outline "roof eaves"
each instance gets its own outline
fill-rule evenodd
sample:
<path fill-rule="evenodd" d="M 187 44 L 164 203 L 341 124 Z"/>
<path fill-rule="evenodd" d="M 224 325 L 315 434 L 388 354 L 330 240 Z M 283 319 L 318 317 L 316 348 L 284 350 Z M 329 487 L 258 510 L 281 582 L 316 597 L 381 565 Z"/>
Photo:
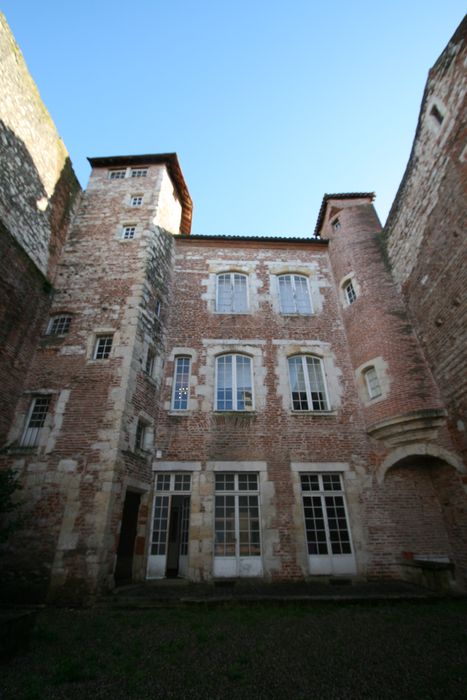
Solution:
<path fill-rule="evenodd" d="M 373 202 L 375 196 L 374 192 L 355 192 L 351 193 L 342 193 L 324 194 L 313 235 L 319 238 L 319 233 L 323 223 L 327 202 L 332 199 L 352 199 L 369 198 Z"/>

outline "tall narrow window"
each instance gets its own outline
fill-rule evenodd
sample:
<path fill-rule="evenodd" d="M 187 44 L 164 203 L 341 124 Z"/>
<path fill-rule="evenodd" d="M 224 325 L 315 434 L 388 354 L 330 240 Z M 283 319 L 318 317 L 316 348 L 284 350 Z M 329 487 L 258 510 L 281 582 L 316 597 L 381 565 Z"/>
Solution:
<path fill-rule="evenodd" d="M 334 473 L 316 474 L 301 474 L 301 483 L 305 521 L 307 544 L 309 555 L 348 555 L 352 553 L 350 534 L 340 474 Z"/>
<path fill-rule="evenodd" d="M 217 275 L 216 311 L 223 313 L 245 313 L 248 309 L 247 276 L 243 274 L 233 273 L 224 273 Z"/>
<path fill-rule="evenodd" d="M 288 360 L 291 392 L 293 410 L 298 411 L 322 411 L 329 410 L 329 405 L 325 383 L 322 361 L 318 357 L 307 355 L 293 356 Z"/>
<path fill-rule="evenodd" d="M 141 450 L 146 450 L 146 439 L 147 427 L 142 421 L 138 420 L 136 431 L 135 442 L 135 448 Z"/>
<path fill-rule="evenodd" d="M 217 358 L 216 367 L 216 410 L 221 411 L 247 411 L 253 409 L 252 374 L 251 373 L 251 359 L 245 355 L 237 354 L 223 355 Z"/>
<path fill-rule="evenodd" d="M 261 555 L 258 475 L 253 473 L 215 473 L 215 557 L 257 557 Z"/>
<path fill-rule="evenodd" d="M 279 276 L 278 279 L 280 306 L 281 313 L 288 314 L 296 313 L 299 314 L 312 314 L 312 308 L 309 290 L 307 277 L 299 275 L 290 275 L 289 274 Z"/>
<path fill-rule="evenodd" d="M 382 395 L 382 391 L 380 385 L 377 373 L 374 366 L 367 368 L 364 372 L 365 380 L 369 397 L 371 399 L 378 397 Z"/>
<path fill-rule="evenodd" d="M 154 376 L 156 356 L 155 350 L 151 347 L 148 347 L 147 352 L 145 366 L 145 371 L 150 377 Z"/>
<path fill-rule="evenodd" d="M 344 284 L 344 290 L 346 298 L 346 300 L 349 305 L 353 303 L 356 299 L 357 298 L 356 294 L 355 289 L 351 280 L 350 280 L 345 283 Z"/>
<path fill-rule="evenodd" d="M 31 404 L 23 433 L 20 442 L 21 446 L 26 447 L 32 447 L 38 445 L 41 430 L 44 426 L 49 408 L 50 400 L 50 396 L 39 396 L 34 398 Z"/>
<path fill-rule="evenodd" d="M 184 410 L 188 409 L 189 393 L 190 367 L 190 357 L 177 357 L 175 360 L 173 392 L 172 399 L 172 410 Z"/>

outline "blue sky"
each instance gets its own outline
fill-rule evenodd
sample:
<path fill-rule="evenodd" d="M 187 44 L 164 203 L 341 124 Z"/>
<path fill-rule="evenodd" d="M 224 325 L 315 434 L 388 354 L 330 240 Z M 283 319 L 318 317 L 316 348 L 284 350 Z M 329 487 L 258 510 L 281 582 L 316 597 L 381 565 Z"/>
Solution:
<path fill-rule="evenodd" d="M 90 170 L 85 157 L 176 151 L 194 202 L 193 234 L 308 236 L 312 234 L 324 192 L 376 191 L 376 209 L 384 223 L 408 160 L 427 73 L 463 18 L 465 4 L 459 0 L 332 1 L 278 0 L 142 0 L 133 4 L 116 0 L 85 0 L 78 3 L 54 0 L 5 0 L 1 5 L 43 98 L 68 149 L 81 184 L 85 188 Z"/>

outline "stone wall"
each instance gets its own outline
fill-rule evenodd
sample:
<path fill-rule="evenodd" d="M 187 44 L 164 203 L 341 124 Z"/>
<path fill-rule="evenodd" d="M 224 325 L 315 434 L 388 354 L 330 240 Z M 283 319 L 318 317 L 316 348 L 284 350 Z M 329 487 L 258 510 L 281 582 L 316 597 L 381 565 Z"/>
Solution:
<path fill-rule="evenodd" d="M 465 350 L 467 339 L 467 238 L 465 234 L 465 223 L 467 216 L 467 123 L 465 117 L 467 110 L 467 81 L 466 64 L 467 22 L 465 19 L 430 72 L 424 95 L 416 134 L 408 165 L 385 228 L 387 251 L 393 275 L 405 301 L 409 316 L 447 407 L 451 438 L 457 449 L 466 456 L 467 364 Z"/>

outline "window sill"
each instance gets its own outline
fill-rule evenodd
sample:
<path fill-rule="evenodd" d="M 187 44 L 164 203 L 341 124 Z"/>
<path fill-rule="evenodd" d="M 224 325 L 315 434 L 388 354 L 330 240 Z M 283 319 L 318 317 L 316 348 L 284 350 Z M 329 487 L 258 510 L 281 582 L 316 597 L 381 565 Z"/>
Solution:
<path fill-rule="evenodd" d="M 328 410 L 324 411 L 310 410 L 305 411 L 295 410 L 290 410 L 290 414 L 294 416 L 313 416 L 320 417 L 318 416 L 327 417 L 337 416 L 337 410 Z"/>
<path fill-rule="evenodd" d="M 293 312 L 280 312 L 280 315 L 284 317 L 309 317 L 315 315 L 317 315 L 312 312 L 305 313 Z"/>
<path fill-rule="evenodd" d="M 177 417 L 187 417 L 192 415 L 193 411 L 189 409 L 182 409 L 178 410 L 174 409 L 171 409 L 167 411 L 167 415 Z"/>
<path fill-rule="evenodd" d="M 37 454 L 39 450 L 40 445 L 37 445 L 29 447 L 17 445 L 10 445 L 12 446 L 7 446 L 1 449 L 0 453 L 4 454 L 21 455 L 30 455 Z"/>
<path fill-rule="evenodd" d="M 232 311 L 214 311 L 215 316 L 216 315 L 225 316 L 240 316 L 251 315 L 252 311 L 238 311 L 240 312 Z"/>
<path fill-rule="evenodd" d="M 246 411 L 228 410 L 227 411 L 215 410 L 213 413 L 214 416 L 235 416 L 235 417 L 239 416 L 246 417 L 251 416 L 253 417 L 257 415 L 255 410 Z"/>

